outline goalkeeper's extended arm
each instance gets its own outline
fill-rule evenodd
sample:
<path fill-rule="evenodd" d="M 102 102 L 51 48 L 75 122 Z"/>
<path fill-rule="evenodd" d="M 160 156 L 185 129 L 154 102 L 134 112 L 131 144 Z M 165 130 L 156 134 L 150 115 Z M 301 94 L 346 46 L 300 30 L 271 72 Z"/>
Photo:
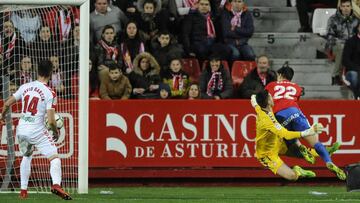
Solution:
<path fill-rule="evenodd" d="M 321 133 L 324 129 L 323 125 L 320 123 L 316 123 L 312 125 L 311 128 L 310 128 L 306 130 L 301 132 L 301 136 L 303 137 L 316 135 Z"/>

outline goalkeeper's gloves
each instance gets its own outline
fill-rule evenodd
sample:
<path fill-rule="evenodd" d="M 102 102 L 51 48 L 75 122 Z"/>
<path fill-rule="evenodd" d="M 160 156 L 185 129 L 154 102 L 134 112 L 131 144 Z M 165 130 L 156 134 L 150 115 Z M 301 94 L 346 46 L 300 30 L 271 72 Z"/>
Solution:
<path fill-rule="evenodd" d="M 320 123 L 316 123 L 312 125 L 311 128 L 308 129 L 301 132 L 301 137 L 305 137 L 314 135 L 319 134 L 324 130 L 324 128 L 322 124 Z"/>
<path fill-rule="evenodd" d="M 255 109 L 255 105 L 256 107 L 258 105 L 256 99 L 256 95 L 251 95 L 251 104 Z"/>

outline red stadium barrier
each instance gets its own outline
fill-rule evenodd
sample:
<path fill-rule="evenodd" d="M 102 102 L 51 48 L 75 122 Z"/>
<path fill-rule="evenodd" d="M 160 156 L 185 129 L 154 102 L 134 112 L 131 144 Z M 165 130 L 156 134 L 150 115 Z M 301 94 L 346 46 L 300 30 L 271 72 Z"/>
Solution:
<path fill-rule="evenodd" d="M 259 177 L 276 177 L 269 171 L 263 168 L 254 157 L 255 119 L 255 113 L 248 100 L 224 100 L 220 101 L 206 100 L 196 100 L 192 101 L 182 100 L 148 100 L 100 101 L 90 101 L 89 136 L 89 172 L 90 178 L 137 177 L 200 177 L 204 178 Z M 356 127 L 360 122 L 360 103 L 356 101 L 335 101 L 321 100 L 311 101 L 307 100 L 300 103 L 301 107 L 311 123 L 317 121 L 321 122 L 326 128 L 325 132 L 320 135 L 320 139 L 325 145 L 329 145 L 337 141 L 342 143 L 342 148 L 333 156 L 333 160 L 341 167 L 360 161 L 360 130 Z M 335 177 L 325 168 L 322 162 L 318 157 L 316 165 L 311 165 L 300 159 L 284 158 L 285 162 L 290 165 L 297 164 L 315 170 L 318 177 Z M 72 131 L 77 134 L 76 124 L 72 128 L 66 121 L 66 140 L 69 136 L 68 132 Z M 64 100 L 59 102 L 60 112 L 63 105 L 73 101 Z M 5 139 L 1 139 L 2 149 L 6 149 Z M 64 141 L 70 143 L 76 143 L 77 135 L 72 142 Z M 0 129 L 4 135 L 5 129 L 1 127 Z M 74 115 L 71 111 L 68 115 Z M 60 153 L 66 152 L 60 149 Z"/>
<path fill-rule="evenodd" d="M 248 100 L 225 100 L 221 101 L 203 100 L 188 101 L 180 100 L 170 100 L 166 101 L 156 100 L 130 100 L 126 101 L 90 101 L 89 154 L 90 177 L 98 178 L 103 177 L 229 177 L 268 177 L 273 175 L 263 168 L 254 157 L 255 119 L 255 113 Z M 342 143 L 342 148 L 333 156 L 333 160 L 341 166 L 359 161 L 360 147 L 360 131 L 355 127 L 360 121 L 360 103 L 355 101 L 332 101 L 319 100 L 315 101 L 301 101 L 301 107 L 311 123 L 318 121 L 322 123 L 326 129 L 320 136 L 320 140 L 326 145 L 338 141 Z M 291 165 L 298 164 L 309 168 L 320 169 L 319 177 L 333 177 L 333 175 L 324 169 L 324 165 L 319 158 L 315 165 L 309 165 L 302 159 L 284 158 L 285 162 Z"/>

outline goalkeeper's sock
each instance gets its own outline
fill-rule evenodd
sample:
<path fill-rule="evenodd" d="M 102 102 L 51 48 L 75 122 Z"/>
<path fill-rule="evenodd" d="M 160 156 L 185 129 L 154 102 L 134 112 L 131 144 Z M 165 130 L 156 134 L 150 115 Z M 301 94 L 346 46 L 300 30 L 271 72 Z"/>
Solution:
<path fill-rule="evenodd" d="M 321 142 L 317 142 L 314 146 L 314 148 L 319 155 L 324 161 L 326 163 L 332 162 L 332 161 L 328 152 L 325 147 Z"/>
<path fill-rule="evenodd" d="M 59 158 L 54 158 L 56 159 L 51 160 L 50 165 L 50 172 L 53 183 L 53 185 L 57 184 L 60 185 L 61 183 L 61 162 Z"/>
<path fill-rule="evenodd" d="M 23 156 L 20 166 L 20 170 L 21 188 L 23 190 L 27 190 L 28 186 L 28 183 L 31 171 L 31 162 L 32 158 L 31 156 L 27 157 L 28 156 Z"/>

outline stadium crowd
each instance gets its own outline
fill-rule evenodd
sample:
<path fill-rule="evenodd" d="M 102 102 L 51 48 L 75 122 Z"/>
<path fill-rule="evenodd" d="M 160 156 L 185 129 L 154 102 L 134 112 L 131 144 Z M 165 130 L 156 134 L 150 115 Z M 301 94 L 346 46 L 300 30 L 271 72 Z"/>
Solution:
<path fill-rule="evenodd" d="M 90 99 L 153 99 L 157 98 L 196 99 L 200 98 L 205 99 L 247 98 L 263 89 L 269 83 L 276 80 L 276 73 L 270 69 L 270 59 L 265 55 L 256 54 L 248 42 L 255 31 L 253 17 L 244 0 L 91 0 L 90 27 L 90 61 L 89 65 L 90 81 Z M 66 98 L 76 98 L 78 93 L 78 53 L 80 40 L 79 29 L 79 9 L 75 7 L 52 7 L 39 12 L 35 9 L 1 13 L 3 32 L 1 39 L 0 58 L 4 68 L 2 74 L 11 77 L 10 89 L 14 90 L 17 86 L 35 79 L 36 65 L 40 59 L 47 58 L 51 60 L 55 69 L 49 85 L 55 88 L 59 95 Z M 354 0 L 325 1 L 311 0 L 301 1 L 297 0 L 297 8 L 301 27 L 298 32 L 311 32 L 307 12 L 315 8 L 310 6 L 319 3 L 338 8 L 337 12 L 329 19 L 327 41 L 325 49 L 336 65 L 333 71 L 333 85 L 342 84 L 344 74 L 344 82 L 348 82 L 357 99 L 359 95 L 360 64 L 359 57 L 360 22 L 353 7 L 359 8 Z M 234 65 L 236 61 L 256 61 L 256 67 L 248 70 L 248 74 L 242 75 L 243 80 L 235 85 L 234 79 Z"/>

